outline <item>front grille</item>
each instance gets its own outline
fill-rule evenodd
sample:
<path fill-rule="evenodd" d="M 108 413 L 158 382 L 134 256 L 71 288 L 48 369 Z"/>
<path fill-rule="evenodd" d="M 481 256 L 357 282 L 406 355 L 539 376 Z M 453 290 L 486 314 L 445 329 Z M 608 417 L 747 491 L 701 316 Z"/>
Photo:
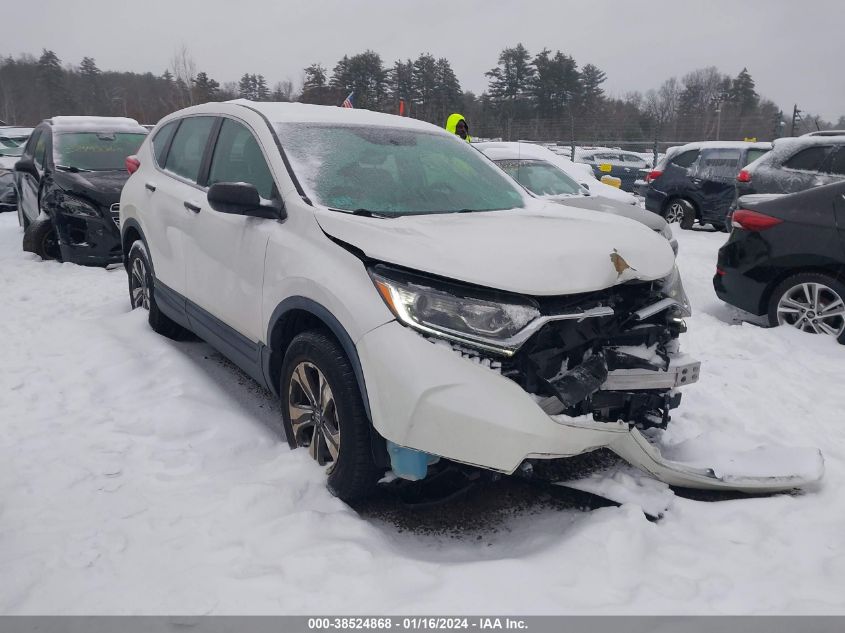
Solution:
<path fill-rule="evenodd" d="M 111 216 L 113 221 L 119 230 L 120 227 L 119 211 L 120 207 L 119 203 L 115 203 L 110 206 Z"/>

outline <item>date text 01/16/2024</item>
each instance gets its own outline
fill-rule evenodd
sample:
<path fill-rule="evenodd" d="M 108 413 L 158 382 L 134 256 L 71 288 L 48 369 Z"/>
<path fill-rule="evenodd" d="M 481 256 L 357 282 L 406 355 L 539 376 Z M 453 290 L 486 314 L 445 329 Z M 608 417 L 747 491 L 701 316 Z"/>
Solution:
<path fill-rule="evenodd" d="M 527 629 L 527 624 L 524 619 L 505 617 L 480 617 L 474 618 L 452 617 L 337 617 L 333 618 L 308 618 L 308 629 L 313 631 L 344 630 L 388 630 L 392 629 L 403 630 L 426 630 L 430 631 L 451 630 L 522 630 Z"/>

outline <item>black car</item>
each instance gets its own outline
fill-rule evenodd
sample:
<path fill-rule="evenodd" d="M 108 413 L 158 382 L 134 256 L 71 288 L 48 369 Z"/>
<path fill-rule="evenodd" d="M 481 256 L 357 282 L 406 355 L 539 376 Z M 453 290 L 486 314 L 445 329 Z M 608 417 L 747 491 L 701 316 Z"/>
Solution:
<path fill-rule="evenodd" d="M 832 136 L 824 132 L 793 138 L 785 138 L 774 141 L 773 150 L 738 173 L 735 186 L 736 198 L 749 194 L 792 193 L 823 185 L 845 180 L 845 135 Z"/>
<path fill-rule="evenodd" d="M 11 127 L 0 127 L 0 212 L 17 210 L 17 198 L 14 183 L 14 164 L 20 156 L 27 139 L 32 130 L 31 128 Z"/>
<path fill-rule="evenodd" d="M 125 165 L 127 157 L 136 153 L 148 131 L 132 119 L 104 117 L 54 117 L 39 124 L 32 133 L 20 159 L 15 165 L 15 183 L 18 199 L 18 217 L 24 230 L 23 248 L 46 259 L 58 259 L 82 264 L 103 265 L 122 261 L 122 252 L 118 223 L 118 206 L 121 190 L 129 175 Z"/>
<path fill-rule="evenodd" d="M 758 159 L 771 150 L 771 143 L 727 142 L 714 142 L 692 143 L 671 149 L 655 169 L 646 176 L 644 195 L 646 209 L 663 216 L 669 222 L 679 222 L 682 228 L 691 228 L 696 221 L 702 224 L 711 224 L 717 228 L 727 229 L 729 212 L 735 195 L 735 184 L 737 175 L 744 166 Z"/>
<path fill-rule="evenodd" d="M 770 325 L 786 324 L 804 331 L 829 335 L 845 344 L 845 196 L 845 182 L 815 188 L 794 194 L 765 197 L 761 195 L 740 199 L 740 208 L 734 212 L 732 220 L 734 229 L 719 253 L 714 285 L 717 295 L 726 302 L 758 316 L 766 316 Z"/>

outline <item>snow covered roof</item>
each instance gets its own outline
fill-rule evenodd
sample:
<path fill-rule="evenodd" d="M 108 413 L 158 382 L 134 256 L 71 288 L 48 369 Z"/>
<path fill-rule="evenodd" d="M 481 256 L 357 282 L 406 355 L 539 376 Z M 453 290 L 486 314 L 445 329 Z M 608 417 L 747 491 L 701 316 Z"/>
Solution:
<path fill-rule="evenodd" d="M 7 126 L 2 126 L 0 129 L 0 136 L 10 138 L 17 138 L 30 135 L 34 128 L 23 127 Z"/>
<path fill-rule="evenodd" d="M 493 160 L 516 159 L 536 159 L 543 160 L 555 164 L 562 160 L 571 163 L 568 159 L 552 151 L 546 147 L 532 143 L 520 142 L 484 142 L 480 143 L 473 143 L 473 146 L 477 148 Z"/>
<path fill-rule="evenodd" d="M 448 134 L 445 130 L 434 125 L 415 119 L 361 109 L 356 109 L 299 103 L 279 102 L 256 102 L 243 99 L 239 99 L 226 102 L 233 104 L 246 106 L 261 113 L 270 121 L 274 123 L 325 123 L 371 125 L 375 126 L 405 128 L 429 132 L 438 131 Z"/>
<path fill-rule="evenodd" d="M 739 149 L 748 148 L 768 150 L 772 148 L 772 143 L 768 142 L 725 141 L 702 141 L 698 142 L 694 142 L 679 146 L 674 146 L 669 148 L 673 153 L 690 150 L 711 148 L 718 149 Z"/>
<path fill-rule="evenodd" d="M 136 120 L 125 117 L 70 116 L 56 116 L 45 120 L 45 121 L 51 124 L 54 130 L 67 131 L 79 131 L 92 130 L 103 131 L 105 130 L 112 131 L 147 132 Z"/>

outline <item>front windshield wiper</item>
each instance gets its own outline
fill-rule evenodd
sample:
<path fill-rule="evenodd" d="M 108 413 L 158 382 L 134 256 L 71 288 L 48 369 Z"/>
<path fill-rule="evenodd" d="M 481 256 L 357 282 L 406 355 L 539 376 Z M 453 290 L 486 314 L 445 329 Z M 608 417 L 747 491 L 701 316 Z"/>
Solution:
<path fill-rule="evenodd" d="M 352 211 L 351 212 L 352 215 L 359 216 L 375 218 L 394 218 L 398 215 L 389 213 L 372 211 L 364 208 L 359 208 Z M 350 211 L 344 211 L 348 213 Z"/>
<path fill-rule="evenodd" d="M 75 166 L 56 165 L 56 169 L 73 173 L 77 173 L 87 171 L 92 171 L 85 169 L 79 168 Z"/>

